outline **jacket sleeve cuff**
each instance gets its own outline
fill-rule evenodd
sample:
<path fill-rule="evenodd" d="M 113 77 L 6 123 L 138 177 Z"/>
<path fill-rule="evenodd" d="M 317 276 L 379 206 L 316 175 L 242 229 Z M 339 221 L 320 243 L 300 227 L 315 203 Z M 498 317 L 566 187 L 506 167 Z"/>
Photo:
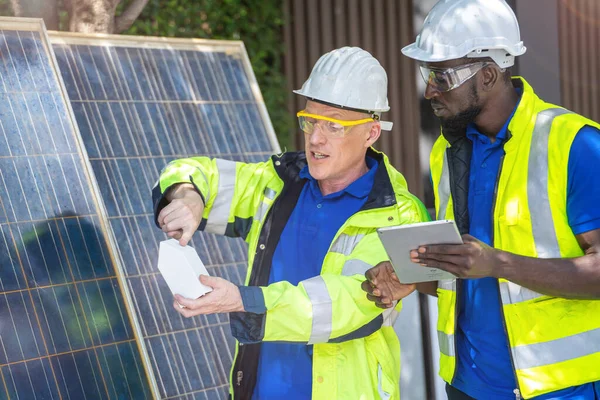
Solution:
<path fill-rule="evenodd" d="M 154 213 L 154 221 L 156 226 L 160 228 L 158 221 L 158 216 L 161 210 L 169 204 L 169 202 L 166 197 L 166 194 L 177 184 L 174 184 L 169 187 L 163 192 L 161 190 L 159 181 L 153 188 L 152 191 L 152 197 Z M 189 183 L 193 183 L 194 187 L 200 196 L 205 206 L 206 202 L 204 195 L 200 191 L 197 186 L 193 181 L 191 175 L 190 177 L 191 181 Z M 206 223 L 203 218 L 204 226 Z M 187 183 L 189 182 L 178 182 L 181 183 Z"/>
<path fill-rule="evenodd" d="M 263 292 L 261 288 L 257 286 L 239 286 L 239 288 L 244 308 L 246 312 L 258 314 L 262 314 L 266 313 L 266 309 L 264 296 Z"/>

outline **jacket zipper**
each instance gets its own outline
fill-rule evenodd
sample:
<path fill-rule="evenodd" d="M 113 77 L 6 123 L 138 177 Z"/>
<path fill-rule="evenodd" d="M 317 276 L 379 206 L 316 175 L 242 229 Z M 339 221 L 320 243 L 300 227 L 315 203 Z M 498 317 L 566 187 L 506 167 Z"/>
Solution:
<path fill-rule="evenodd" d="M 510 361 L 511 361 L 512 371 L 515 379 L 516 387 L 513 391 L 516 400 L 521 400 L 521 396 L 520 389 L 513 357 L 512 353 L 512 349 L 507 329 L 503 307 L 502 303 L 499 304 L 502 318 L 502 322 L 505 335 L 506 335 Z M 505 152 L 501 158 L 495 186 L 494 188 L 492 208 L 491 219 L 492 224 L 491 235 L 491 241 L 493 247 L 495 239 L 494 228 L 494 220 L 497 197 L 498 186 L 503 166 L 505 156 Z M 497 282 L 498 291 L 501 300 L 500 284 L 498 279 Z"/>
<path fill-rule="evenodd" d="M 456 277 L 456 286 L 455 305 L 454 309 L 455 313 L 454 320 L 454 336 L 453 340 L 454 344 L 455 360 L 454 369 L 452 377 L 450 382 L 451 386 L 456 376 L 457 366 L 458 362 L 457 345 L 457 340 L 458 320 L 460 305 L 460 293 L 462 286 L 460 279 Z M 450 152 L 448 151 L 451 146 L 449 145 L 446 150 L 447 157 L 451 157 Z M 449 159 L 448 164 L 451 163 Z"/>

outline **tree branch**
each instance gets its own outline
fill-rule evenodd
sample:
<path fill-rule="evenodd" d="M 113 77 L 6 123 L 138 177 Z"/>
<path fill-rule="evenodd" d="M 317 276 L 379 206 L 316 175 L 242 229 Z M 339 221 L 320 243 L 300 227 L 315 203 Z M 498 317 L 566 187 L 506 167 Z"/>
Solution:
<path fill-rule="evenodd" d="M 74 0 L 63 3 L 68 9 L 70 19 L 69 30 L 73 32 L 90 33 L 113 33 L 114 29 L 114 16 L 116 8 L 120 0 Z"/>
<path fill-rule="evenodd" d="M 149 0 L 133 0 L 125 10 L 120 15 L 115 17 L 115 23 L 114 27 L 115 33 L 121 33 L 128 29 L 139 16 L 142 11 L 147 4 Z"/>
<path fill-rule="evenodd" d="M 58 7 L 57 0 L 10 0 L 15 17 L 26 17 L 43 18 L 47 29 L 52 30 L 58 30 L 59 26 Z"/>

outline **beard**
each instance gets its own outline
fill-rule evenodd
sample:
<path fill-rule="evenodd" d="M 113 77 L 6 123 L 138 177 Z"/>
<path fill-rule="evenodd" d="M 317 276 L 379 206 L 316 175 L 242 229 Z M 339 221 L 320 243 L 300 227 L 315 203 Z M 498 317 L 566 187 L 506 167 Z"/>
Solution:
<path fill-rule="evenodd" d="M 469 124 L 474 122 L 475 118 L 482 112 L 482 107 L 480 104 L 478 94 L 473 83 L 469 95 L 469 107 L 466 109 L 451 117 L 445 118 L 440 118 L 442 129 L 443 136 L 452 144 L 456 140 L 466 136 L 466 129 Z"/>

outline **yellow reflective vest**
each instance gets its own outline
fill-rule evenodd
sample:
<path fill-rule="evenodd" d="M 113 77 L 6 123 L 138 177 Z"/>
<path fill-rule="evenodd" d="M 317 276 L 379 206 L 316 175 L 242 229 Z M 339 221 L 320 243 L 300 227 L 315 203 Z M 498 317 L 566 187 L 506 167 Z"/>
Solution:
<path fill-rule="evenodd" d="M 513 84 L 523 89 L 522 98 L 508 127 L 509 138 L 504 145 L 505 152 L 496 184 L 493 214 L 493 247 L 524 256 L 543 258 L 580 257 L 583 253 L 568 223 L 566 202 L 568 165 L 571 144 L 581 128 L 587 125 L 599 127 L 597 123 L 562 108 L 545 102 L 538 98 L 529 84 L 523 78 L 513 78 Z M 499 279 L 502 314 L 510 348 L 511 357 L 519 391 L 524 398 L 530 398 L 565 388 L 600 380 L 600 301 L 573 300 L 543 295 L 504 279 Z M 447 382 L 451 383 L 455 373 L 456 351 L 454 339 L 457 317 L 457 280 L 440 282 L 437 289 L 439 313 L 437 328 L 440 347 L 440 375 Z M 454 215 L 446 153 L 449 143 L 441 135 L 434 145 L 430 159 L 435 198 L 436 215 L 438 219 L 453 219 Z"/>
<path fill-rule="evenodd" d="M 306 164 L 304 153 L 285 153 L 266 162 L 250 164 L 200 157 L 173 161 L 163 171 L 154 192 L 155 216 L 165 204 L 164 193 L 175 183 L 193 182 L 205 201 L 204 218 L 199 229 L 209 232 L 244 238 L 248 244 L 248 269 L 245 285 L 261 287 L 265 305 L 263 311 L 230 314 L 231 329 L 238 342 L 231 374 L 230 396 L 234 399 L 250 399 L 254 389 L 261 341 L 287 341 L 313 345 L 313 399 L 399 399 L 400 351 L 398 340 L 392 325 L 401 306 L 384 312 L 367 299 L 361 288 L 366 270 L 388 259 L 375 228 L 423 221 L 429 218 L 421 202 L 408 192 L 405 178 L 390 165 L 385 155 L 370 149 L 368 155 L 379 162 L 372 190 L 364 206 L 346 221 L 336 234 L 324 259 L 320 275 L 301 282 L 296 286 L 284 281 L 268 285 L 271 262 L 277 243 L 305 182 L 298 174 Z"/>

